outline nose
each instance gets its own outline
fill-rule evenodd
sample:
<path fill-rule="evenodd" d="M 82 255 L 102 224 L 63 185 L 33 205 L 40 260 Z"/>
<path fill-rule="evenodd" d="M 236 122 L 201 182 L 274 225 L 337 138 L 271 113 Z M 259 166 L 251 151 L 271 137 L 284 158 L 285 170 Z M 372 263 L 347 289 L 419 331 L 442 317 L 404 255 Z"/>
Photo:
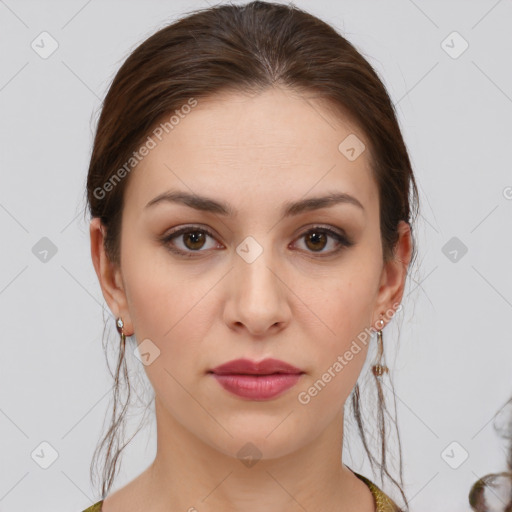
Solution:
<path fill-rule="evenodd" d="M 229 298 L 226 302 L 224 314 L 226 323 L 230 328 L 239 330 L 245 328 L 251 335 L 259 337 L 274 334 L 289 324 L 291 313 L 289 302 L 290 293 L 284 272 L 272 255 L 270 250 L 264 250 L 255 260 L 245 259 L 237 254 L 234 259 L 234 268 L 229 274 Z"/>

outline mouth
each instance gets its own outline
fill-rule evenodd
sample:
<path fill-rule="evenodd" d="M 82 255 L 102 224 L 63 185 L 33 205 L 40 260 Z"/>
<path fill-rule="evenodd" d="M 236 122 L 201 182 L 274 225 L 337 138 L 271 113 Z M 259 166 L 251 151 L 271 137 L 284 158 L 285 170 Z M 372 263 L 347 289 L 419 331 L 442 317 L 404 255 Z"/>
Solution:
<path fill-rule="evenodd" d="M 305 372 L 298 368 L 283 361 L 272 359 L 266 359 L 260 362 L 256 362 L 245 359 L 238 359 L 219 366 L 207 372 L 212 375 L 215 379 L 224 389 L 232 394 L 245 399 L 260 401 L 278 397 L 295 385 Z"/>
<path fill-rule="evenodd" d="M 268 358 L 258 362 L 247 359 L 238 359 L 227 362 L 212 369 L 209 373 L 213 373 L 217 375 L 262 375 L 285 374 L 300 374 L 304 373 L 301 369 L 286 362 L 276 359 Z"/>

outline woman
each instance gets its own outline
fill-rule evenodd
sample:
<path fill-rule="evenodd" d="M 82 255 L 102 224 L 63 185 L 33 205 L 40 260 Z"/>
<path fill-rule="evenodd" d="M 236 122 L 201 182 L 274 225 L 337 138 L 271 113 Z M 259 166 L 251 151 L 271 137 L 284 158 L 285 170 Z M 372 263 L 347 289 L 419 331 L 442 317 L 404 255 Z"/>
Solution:
<path fill-rule="evenodd" d="M 114 408 L 111 428 L 100 445 L 106 449 L 101 500 L 87 510 L 110 512 L 190 510 L 357 510 L 361 512 L 402 510 L 376 484 L 342 464 L 344 406 L 349 398 L 369 462 L 396 485 L 405 504 L 400 461 L 400 481 L 392 477 L 386 462 L 387 409 L 382 380 L 390 378 L 383 351 L 383 330 L 400 306 L 409 266 L 415 255 L 412 225 L 418 194 L 409 159 L 390 98 L 370 64 L 331 26 L 293 6 L 254 1 L 244 6 L 225 5 L 197 11 L 160 30 L 137 47 L 118 71 L 104 102 L 95 137 L 87 184 L 92 258 L 105 300 L 116 320 L 120 346 L 115 379 L 116 399 L 121 375 L 127 378 L 126 358 L 135 350 L 154 391 L 158 451 L 152 464 L 135 479 L 109 496 L 120 451 L 115 440 L 127 408 Z M 371 345 L 371 373 L 379 401 L 377 414 L 379 455 L 372 452 L 361 408 L 358 380 Z"/>

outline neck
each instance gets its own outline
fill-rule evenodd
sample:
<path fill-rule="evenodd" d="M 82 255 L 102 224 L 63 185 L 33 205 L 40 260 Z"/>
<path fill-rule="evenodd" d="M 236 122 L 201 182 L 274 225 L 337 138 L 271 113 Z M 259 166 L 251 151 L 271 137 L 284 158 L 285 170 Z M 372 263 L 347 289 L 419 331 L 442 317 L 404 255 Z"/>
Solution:
<path fill-rule="evenodd" d="M 244 462 L 235 456 L 225 453 L 222 448 L 206 444 L 174 419 L 155 398 L 157 426 L 157 454 L 151 466 L 145 471 L 141 493 L 147 496 L 140 501 L 151 504 L 151 512 L 185 510 L 193 512 L 234 511 L 254 512 L 311 511 L 317 510 L 338 512 L 348 510 L 374 511 L 373 498 L 368 488 L 342 463 L 343 431 L 343 408 L 336 414 L 331 423 L 310 442 L 291 452 L 269 459 L 263 453 L 260 459 L 253 444 L 246 445 L 248 457 Z"/>

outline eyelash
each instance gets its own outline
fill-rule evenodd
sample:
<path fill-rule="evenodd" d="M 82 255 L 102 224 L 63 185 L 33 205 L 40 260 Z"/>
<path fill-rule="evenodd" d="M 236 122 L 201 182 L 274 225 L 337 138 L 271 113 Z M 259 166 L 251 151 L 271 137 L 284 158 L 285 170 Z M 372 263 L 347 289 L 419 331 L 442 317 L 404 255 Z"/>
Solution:
<path fill-rule="evenodd" d="M 191 251 L 193 250 L 183 251 L 171 245 L 170 242 L 181 235 L 198 232 L 206 234 L 215 240 L 215 236 L 208 229 L 197 226 L 186 226 L 188 227 L 181 228 L 168 234 L 161 238 L 162 243 L 173 253 L 189 258 L 194 257 L 193 253 L 207 252 L 203 250 Z M 298 238 L 299 240 L 314 232 L 328 235 L 335 239 L 340 245 L 338 248 L 323 255 L 321 251 L 316 253 L 313 251 L 306 251 L 320 256 L 316 257 L 325 257 L 330 256 L 339 252 L 344 248 L 348 248 L 354 245 L 354 242 L 347 237 L 329 228 L 319 226 L 315 226 L 302 233 Z"/>

